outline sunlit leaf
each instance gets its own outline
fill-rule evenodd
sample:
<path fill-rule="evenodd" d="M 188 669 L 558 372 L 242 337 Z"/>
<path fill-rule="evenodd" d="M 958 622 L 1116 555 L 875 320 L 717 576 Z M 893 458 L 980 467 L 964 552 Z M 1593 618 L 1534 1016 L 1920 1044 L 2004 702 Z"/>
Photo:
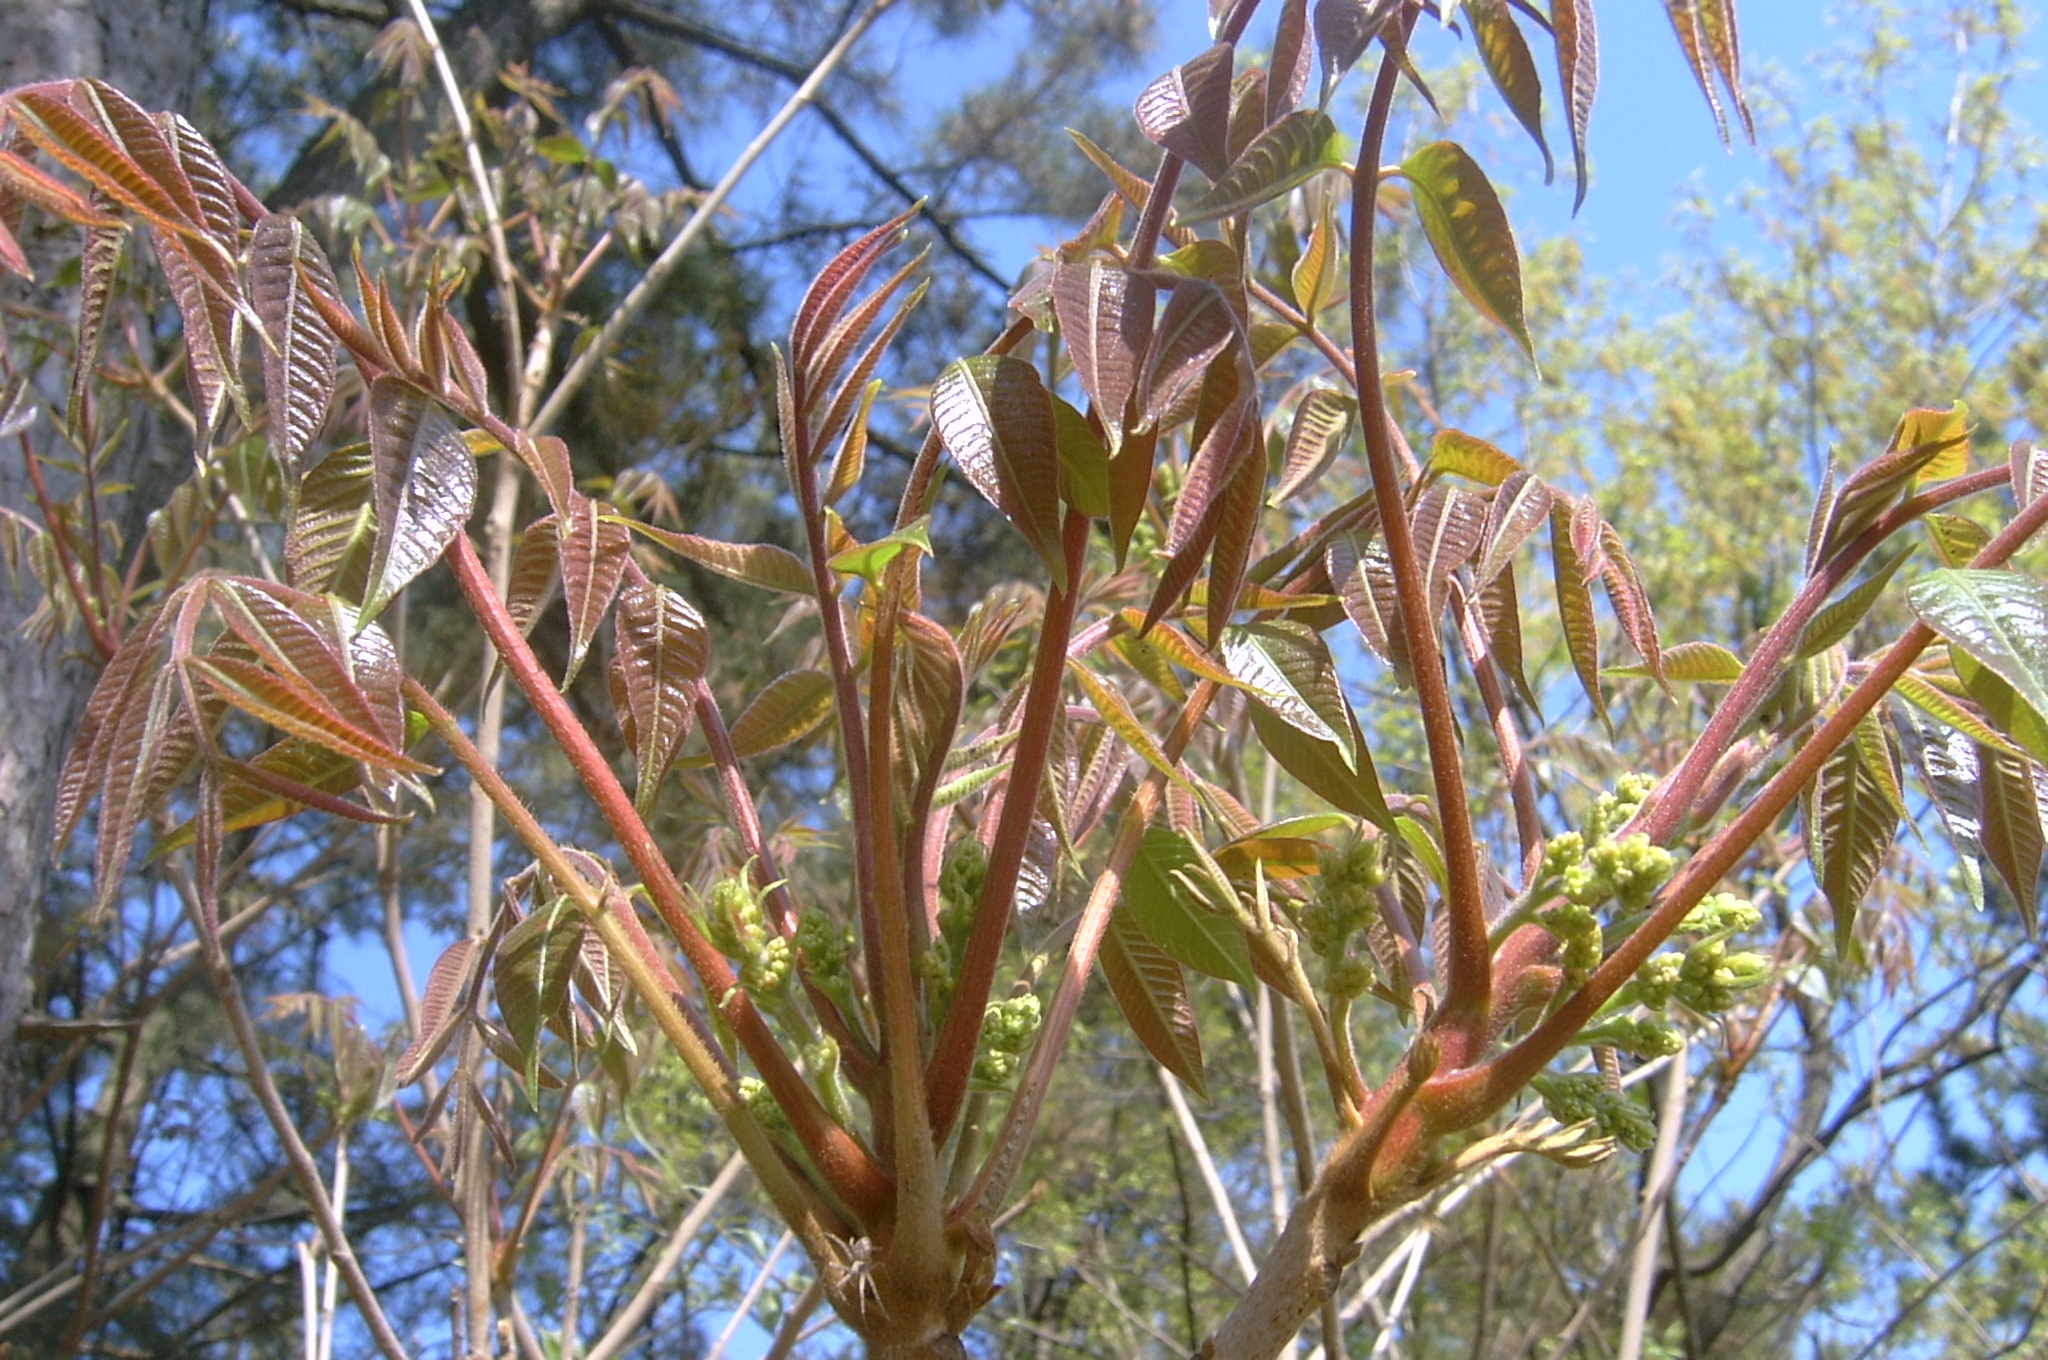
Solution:
<path fill-rule="evenodd" d="M 1402 173 L 1414 191 L 1418 212 L 1435 255 L 1447 275 L 1475 308 L 1516 340 L 1533 360 L 1533 345 L 1525 322 L 1520 262 L 1513 234 L 1495 191 L 1476 162 L 1457 144 L 1438 140 L 1415 150 L 1402 164 Z M 1561 0 L 1561 8 L 1575 0 Z"/>
<path fill-rule="evenodd" d="M 1485 69 L 1517 120 L 1539 146 L 1545 163 L 1545 183 L 1550 182 L 1554 172 L 1553 160 L 1542 130 L 1542 87 L 1533 56 L 1505 0 L 1464 0 L 1464 9 L 1472 23 L 1475 42 Z"/>
<path fill-rule="evenodd" d="M 1895 446 L 1848 476 L 1829 502 L 1826 518 L 1810 558 L 1815 564 L 1828 560 L 1835 552 L 1868 529 L 1913 485 L 1926 468 L 1966 442 L 1966 434 L 1955 432 L 1921 444 Z M 1910 433 L 1902 422 L 1901 433 Z"/>
<path fill-rule="evenodd" d="M 1312 321 L 1335 302 L 1344 284 L 1342 255 L 1340 250 L 1335 195 L 1323 194 L 1307 242 L 1289 274 L 1293 296 L 1303 315 Z"/>
<path fill-rule="evenodd" d="M 2011 571 L 1941 570 L 1926 574 L 1909 588 L 1908 600 L 1923 621 L 1964 653 L 2005 682 L 2037 718 L 2048 718 L 2048 587 Z"/>
<path fill-rule="evenodd" d="M 291 487 L 298 483 L 306 453 L 319 434 L 336 384 L 336 340 L 306 295 L 302 272 L 331 271 L 303 223 L 289 214 L 271 214 L 257 222 L 250 245 L 247 272 L 250 298 L 262 323 L 267 343 L 263 348 L 264 385 L 269 408 L 269 447 Z"/>
<path fill-rule="evenodd" d="M 1943 566 L 1953 568 L 1966 568 L 1990 540 L 1990 532 L 1973 520 L 1954 515 L 1929 513 L 1922 522 Z"/>
<path fill-rule="evenodd" d="M 560 1029 L 568 1028 L 569 986 L 587 925 L 565 898 L 540 907 L 505 934 L 493 959 L 492 986 L 502 1019 L 520 1058 L 523 1078 L 530 1096 L 540 1085 L 539 1041 L 542 1027 L 552 1021 Z"/>
<path fill-rule="evenodd" d="M 1242 344 L 1242 332 L 1224 294 L 1214 283 L 1192 278 L 1175 282 L 1153 333 L 1141 388 L 1144 416 L 1147 423 L 1160 422 L 1199 385 L 1215 360 L 1232 342 Z"/>
<path fill-rule="evenodd" d="M 2009 888 L 2030 937 L 2037 932 L 2037 894 L 2044 842 L 2039 768 L 2025 757 L 1980 746 L 1978 750 L 1981 839 L 1984 853 Z"/>
<path fill-rule="evenodd" d="M 566 514 L 556 516 L 557 558 L 570 626 L 570 650 L 562 681 L 564 690 L 571 684 L 617 591 L 627 563 L 631 535 L 609 506 L 575 492 L 570 498 Z"/>
<path fill-rule="evenodd" d="M 1189 226 L 1243 213 L 1276 198 L 1318 174 L 1343 166 L 1344 140 L 1327 114 L 1317 110 L 1296 110 L 1259 134 L 1208 192 L 1175 217 L 1180 226 Z"/>
<path fill-rule="evenodd" d="M 1487 441 L 1454 429 L 1438 430 L 1432 440 L 1429 459 L 1424 471 L 1427 478 L 1456 475 L 1497 489 L 1516 473 L 1525 471 L 1521 463 Z"/>
<path fill-rule="evenodd" d="M 614 616 L 616 645 L 609 676 L 612 699 L 624 737 L 635 756 L 636 802 L 644 812 L 690 730 L 698 682 L 705 676 L 709 661 L 708 633 L 701 615 L 676 591 L 642 580 L 629 580 L 620 591 Z"/>
<path fill-rule="evenodd" d="M 1192 789 L 1185 776 L 1173 762 L 1169 762 L 1155 740 L 1115 688 L 1075 659 L 1068 664 L 1096 712 L 1116 735 L 1148 764 L 1178 785 Z"/>
<path fill-rule="evenodd" d="M 1586 581 L 1585 564 L 1574 545 L 1571 529 L 1574 508 L 1571 503 L 1559 499 L 1551 509 L 1553 580 L 1562 628 L 1575 673 L 1597 716 L 1605 723 L 1608 717 L 1600 686 L 1599 644 L 1591 594 Z"/>
<path fill-rule="evenodd" d="M 888 565 L 907 550 L 930 556 L 932 549 L 928 534 L 928 518 L 921 518 L 904 528 L 892 532 L 870 543 L 854 545 L 833 555 L 828 561 L 833 570 L 862 578 L 870 583 L 879 584 Z"/>
<path fill-rule="evenodd" d="M 457 1009 L 472 977 L 476 941 L 464 935 L 450 943 L 432 965 L 421 1000 L 419 1030 L 395 1062 L 393 1079 L 400 1090 L 419 1080 L 434 1065 L 458 1030 L 462 1013 Z"/>
<path fill-rule="evenodd" d="M 751 702 L 732 725 L 730 736 L 735 753 L 743 758 L 758 755 L 799 740 L 823 724 L 830 715 L 833 704 L 833 683 L 830 675 L 820 670 L 796 670 L 779 675 Z"/>
<path fill-rule="evenodd" d="M 1603 520 L 1599 526 L 1599 555 L 1601 580 L 1624 633 L 1660 686 L 1665 686 L 1660 640 L 1650 602 L 1632 560 L 1612 525 Z"/>
<path fill-rule="evenodd" d="M 302 478 L 285 538 L 284 557 L 289 584 L 308 592 L 337 594 L 359 601 L 366 587 L 375 537 L 375 513 L 372 502 L 373 464 L 369 445 L 363 442 L 332 451 Z"/>
<path fill-rule="evenodd" d="M 1969 708 L 1961 701 L 1930 682 L 1917 672 L 1908 670 L 1893 684 L 1893 693 L 1901 700 L 1910 704 L 1944 726 L 1956 730 L 1979 745 L 2004 753 L 2019 754 L 2019 750 L 1991 728 L 1980 715 Z"/>
<path fill-rule="evenodd" d="M 1154 143 L 1194 165 L 1213 181 L 1222 177 L 1229 164 L 1228 145 L 1233 48 L 1220 43 L 1148 84 L 1138 97 L 1134 110 L 1139 130 Z"/>
<path fill-rule="evenodd" d="M 1837 952 L 1846 958 L 1852 946 L 1855 915 L 1891 848 L 1903 811 L 1899 798 L 1895 757 L 1885 727 L 1873 716 L 1866 716 L 1850 739 L 1843 742 L 1822 767 L 1807 797 L 1806 825 L 1808 853 L 1816 882 L 1832 907 Z"/>
<path fill-rule="evenodd" d="M 1871 572 L 1868 577 L 1842 598 L 1818 611 L 1802 630 L 1794 659 L 1804 659 L 1825 650 L 1848 637 L 1868 613 L 1899 568 L 1911 554 L 1911 548 L 1904 548 L 1891 555 Z"/>
<path fill-rule="evenodd" d="M 1362 542 L 1357 534 L 1347 533 L 1334 536 L 1326 551 L 1326 570 L 1347 615 L 1374 656 L 1392 669 L 1397 680 L 1404 685 L 1412 683 L 1411 665 L 1391 565 L 1382 536 L 1375 534 Z"/>
<path fill-rule="evenodd" d="M 1067 588 L 1065 562 L 1061 539 L 1058 429 L 1051 398 L 1033 366 L 1012 356 L 975 356 L 949 364 L 931 390 L 932 419 L 948 451 L 977 490 L 1015 525 L 1037 552 L 1058 590 Z"/>
<path fill-rule="evenodd" d="M 1553 0 L 1551 17 L 1560 77 L 1560 87 L 1573 154 L 1575 177 L 1574 215 L 1583 203 L 1588 183 L 1586 147 L 1586 135 L 1598 81 L 1598 38 L 1591 0 Z"/>
<path fill-rule="evenodd" d="M 1112 451 L 1121 447 L 1124 423 L 1152 334 L 1156 289 L 1150 281 L 1134 277 L 1115 261 L 1093 256 L 1083 261 L 1056 266 L 1051 285 L 1054 310 L 1077 377 L 1107 433 Z"/>
<path fill-rule="evenodd" d="M 764 589 L 807 597 L 813 595 L 814 585 L 810 568 L 794 554 L 778 546 L 766 544 L 737 544 L 666 530 L 635 520 L 626 520 L 627 527 L 716 574 Z"/>
<path fill-rule="evenodd" d="M 1335 390 L 1317 388 L 1305 394 L 1296 409 L 1288 434 L 1279 481 L 1271 496 L 1271 503 L 1277 505 L 1313 486 L 1333 462 L 1350 437 L 1357 417 L 1357 399 Z"/>
<path fill-rule="evenodd" d="M 1553 496 L 1547 485 L 1527 472 L 1512 472 L 1500 484 L 1490 505 L 1482 540 L 1483 546 L 1473 573 L 1476 582 L 1484 584 L 1505 569 L 1526 541 L 1549 517 Z"/>
<path fill-rule="evenodd" d="M 369 396 L 369 428 L 373 462 L 373 499 L 376 509 L 375 543 L 363 613 L 364 620 L 375 616 L 398 591 L 432 565 L 456 534 L 462 532 L 474 503 L 477 481 L 474 457 L 453 421 L 437 403 L 404 381 L 386 375 L 372 384 Z"/>
<path fill-rule="evenodd" d="M 1708 642 L 1697 641 L 1677 644 L 1662 651 L 1664 678 L 1671 681 L 1694 683 L 1731 683 L 1740 678 L 1744 668 L 1741 659 L 1727 648 Z M 1610 677 L 1633 678 L 1655 678 L 1647 663 L 1607 668 L 1603 673 Z"/>
<path fill-rule="evenodd" d="M 1480 545 L 1489 504 L 1487 497 L 1440 483 L 1430 486 L 1413 511 L 1411 527 L 1415 555 L 1423 571 L 1431 627 L 1444 615 L 1453 574 L 1474 556 Z"/>

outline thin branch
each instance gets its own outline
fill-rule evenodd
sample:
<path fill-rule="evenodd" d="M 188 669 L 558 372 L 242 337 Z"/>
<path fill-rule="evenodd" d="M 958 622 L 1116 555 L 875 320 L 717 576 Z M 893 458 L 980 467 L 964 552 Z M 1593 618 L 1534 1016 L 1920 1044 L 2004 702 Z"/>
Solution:
<path fill-rule="evenodd" d="M 1687 1055 L 1681 1030 L 1679 1049 L 1665 1069 L 1656 1136 L 1646 1171 L 1641 1206 L 1634 1232 L 1618 1349 L 1618 1360 L 1640 1360 L 1658 1253 L 1659 1227 L 1663 1220 L 1665 1203 L 1675 1183 L 1678 1164 L 1674 1156 L 1684 1120 L 1687 1098 Z"/>
<path fill-rule="evenodd" d="M 741 153 L 719 182 L 700 200 L 690 216 L 637 283 L 626 294 L 591 341 L 583 347 L 531 423 L 528 431 L 536 436 L 550 429 L 630 325 L 634 324 L 745 175 L 815 95 L 861 37 L 894 0 L 870 0 L 866 7 L 813 68 L 804 81 Z"/>
<path fill-rule="evenodd" d="M 1198 1172 L 1217 1212 L 1234 1258 L 1247 1284 L 1256 1276 L 1257 1268 L 1228 1192 L 1222 1181 L 1203 1135 L 1175 1077 L 1162 1066 L 1155 1063 L 1155 1071 L 1180 1130 L 1195 1160 Z"/>
<path fill-rule="evenodd" d="M 658 1303 L 688 1245 L 703 1228 L 724 1197 L 737 1184 L 748 1167 L 744 1154 L 737 1152 L 729 1157 L 720 1171 L 668 1237 L 645 1279 L 609 1324 L 583 1360 L 612 1360 L 621 1354 Z"/>

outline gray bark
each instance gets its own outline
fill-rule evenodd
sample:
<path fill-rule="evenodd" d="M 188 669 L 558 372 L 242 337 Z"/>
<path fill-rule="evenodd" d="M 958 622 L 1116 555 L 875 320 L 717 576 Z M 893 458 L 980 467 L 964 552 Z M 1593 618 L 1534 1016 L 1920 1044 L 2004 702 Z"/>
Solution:
<path fill-rule="evenodd" d="M 0 1112 L 11 1111 L 18 1097 L 16 1025 L 35 995 L 35 933 L 48 882 L 52 791 L 93 674 L 75 637 L 45 648 L 23 636 L 22 624 L 35 607 L 33 582 L 16 591 L 0 590 L 0 773 Z M 193 107 L 206 57 L 207 0 L 11 0 L 0 4 L 0 89 L 44 79 L 89 75 L 108 79 L 150 109 Z M 126 543 L 136 543 L 144 515 L 172 472 L 189 457 L 174 441 L 155 439 L 153 423 L 145 420 L 108 458 L 103 478 L 136 487 L 116 513 Z M 33 512 L 33 497 L 18 449 L 0 450 L 0 504 Z M 31 431 L 46 449 L 49 430 Z M 9 280 L 9 292 L 24 286 Z"/>

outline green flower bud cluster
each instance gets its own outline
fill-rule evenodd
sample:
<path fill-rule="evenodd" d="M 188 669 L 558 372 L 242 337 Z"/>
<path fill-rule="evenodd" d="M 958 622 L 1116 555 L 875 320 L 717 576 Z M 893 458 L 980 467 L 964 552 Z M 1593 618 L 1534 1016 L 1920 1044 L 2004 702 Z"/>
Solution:
<path fill-rule="evenodd" d="M 1653 956 L 1638 972 L 1635 984 L 1635 999 L 1654 1011 L 1673 1001 L 1699 1014 L 1715 1014 L 1732 1008 L 1740 992 L 1759 986 L 1769 975 L 1769 958 L 1751 951 L 1730 952 L 1724 941 L 1714 937 L 1694 944 L 1683 954 L 1668 952 Z"/>
<path fill-rule="evenodd" d="M 1366 925 L 1378 909 L 1374 893 L 1385 882 L 1386 872 L 1377 839 L 1358 841 L 1346 847 L 1326 850 L 1321 854 L 1317 896 L 1301 910 L 1300 924 L 1309 946 L 1317 954 L 1330 959 L 1341 957 L 1351 936 Z"/>
<path fill-rule="evenodd" d="M 1655 1127 L 1644 1108 L 1624 1094 L 1608 1090 L 1601 1078 L 1593 1073 L 1541 1073 L 1530 1082 L 1552 1118 L 1567 1126 L 1591 1122 L 1599 1134 L 1613 1139 L 1638 1153 L 1648 1148 L 1655 1139 Z"/>
<path fill-rule="evenodd" d="M 1583 1044 L 1610 1047 L 1644 1060 L 1676 1054 L 1682 1046 L 1681 1035 L 1672 1026 L 1647 1018 L 1616 1017 L 1602 1022 L 1581 1032 L 1576 1041 Z"/>
<path fill-rule="evenodd" d="M 1627 773 L 1618 779 L 1613 793 L 1603 793 L 1595 799 L 1586 816 L 1583 833 L 1586 844 L 1594 844 L 1608 838 L 1612 832 L 1632 819 L 1655 784 L 1655 777 L 1642 773 Z"/>
<path fill-rule="evenodd" d="M 978 1082 L 990 1086 L 1004 1086 L 1015 1073 L 1023 1053 L 1037 1033 L 1042 1015 L 1041 1004 L 1036 995 L 1026 994 L 991 1004 L 985 1013 L 973 1078 Z"/>
<path fill-rule="evenodd" d="M 1565 990 L 1575 989 L 1597 968 L 1604 955 L 1604 937 L 1603 928 L 1591 904 L 1568 901 L 1537 914 L 1537 922 L 1563 944 L 1561 963 Z"/>
<path fill-rule="evenodd" d="M 1580 863 L 1563 870 L 1562 879 L 1563 892 L 1570 901 L 1590 906 L 1613 900 L 1629 911 L 1640 910 L 1669 877 L 1677 860 L 1668 850 L 1652 844 L 1646 835 L 1638 833 L 1618 839 L 1602 839 L 1589 844 Z"/>
<path fill-rule="evenodd" d="M 761 900 L 746 871 L 720 879 L 713 887 L 705 909 L 706 936 L 719 951 L 738 965 L 740 985 L 749 993 L 762 996 L 780 992 L 790 981 L 793 963 L 791 943 L 770 927 L 762 910 Z"/>
<path fill-rule="evenodd" d="M 1728 893 L 1717 893 L 1705 898 L 1690 911 L 1677 928 L 1679 933 L 1723 938 L 1756 928 L 1762 921 L 1761 912 L 1747 899 Z"/>
<path fill-rule="evenodd" d="M 850 944 L 846 931 L 828 914 L 815 908 L 803 912 L 799 919 L 794 938 L 810 975 L 816 978 L 840 976 L 845 973 Z"/>
<path fill-rule="evenodd" d="M 956 841 L 948 850 L 939 878 L 939 922 L 942 940 L 956 953 L 968 934 L 987 871 L 987 852 L 979 841 L 971 836 Z"/>
<path fill-rule="evenodd" d="M 851 1123 L 851 1110 L 840 1075 L 840 1047 L 830 1035 L 821 1035 L 815 1042 L 805 1046 L 802 1051 L 803 1064 L 812 1077 L 829 1114 L 843 1125 Z"/>
<path fill-rule="evenodd" d="M 763 1129 L 774 1135 L 787 1135 L 791 1132 L 786 1115 L 770 1093 L 765 1083 L 757 1077 L 741 1077 L 739 1084 L 739 1090 L 742 1101 Z"/>

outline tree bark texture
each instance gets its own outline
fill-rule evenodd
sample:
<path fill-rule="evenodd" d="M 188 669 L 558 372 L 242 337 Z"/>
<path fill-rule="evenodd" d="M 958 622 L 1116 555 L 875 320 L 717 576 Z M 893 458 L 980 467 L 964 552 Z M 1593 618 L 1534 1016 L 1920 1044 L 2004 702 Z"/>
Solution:
<path fill-rule="evenodd" d="M 63 638 L 47 648 L 23 636 L 22 625 L 37 604 L 32 580 L 15 591 L 0 590 L 0 775 L 0 1111 L 11 1111 L 18 1096 L 16 1026 L 35 994 L 33 970 L 36 928 L 48 882 L 52 792 L 95 669 L 82 660 L 83 639 Z M 208 0 L 12 0 L 0 4 L 0 88 L 63 77 L 98 76 L 118 86 L 147 108 L 193 108 L 205 62 Z M 140 417 L 102 466 L 102 479 L 135 487 L 115 512 L 125 545 L 138 542 L 145 514 L 190 460 L 182 435 Z M 0 452 L 0 504 L 34 514 L 34 497 L 18 446 Z M 75 249 L 74 239 L 22 242 L 31 253 L 56 257 Z M 17 302 L 33 295 L 32 286 L 11 278 L 0 286 L 0 295 Z M 40 374 L 61 410 L 66 374 Z M 30 430 L 40 449 L 50 450 L 52 432 L 40 425 Z"/>

